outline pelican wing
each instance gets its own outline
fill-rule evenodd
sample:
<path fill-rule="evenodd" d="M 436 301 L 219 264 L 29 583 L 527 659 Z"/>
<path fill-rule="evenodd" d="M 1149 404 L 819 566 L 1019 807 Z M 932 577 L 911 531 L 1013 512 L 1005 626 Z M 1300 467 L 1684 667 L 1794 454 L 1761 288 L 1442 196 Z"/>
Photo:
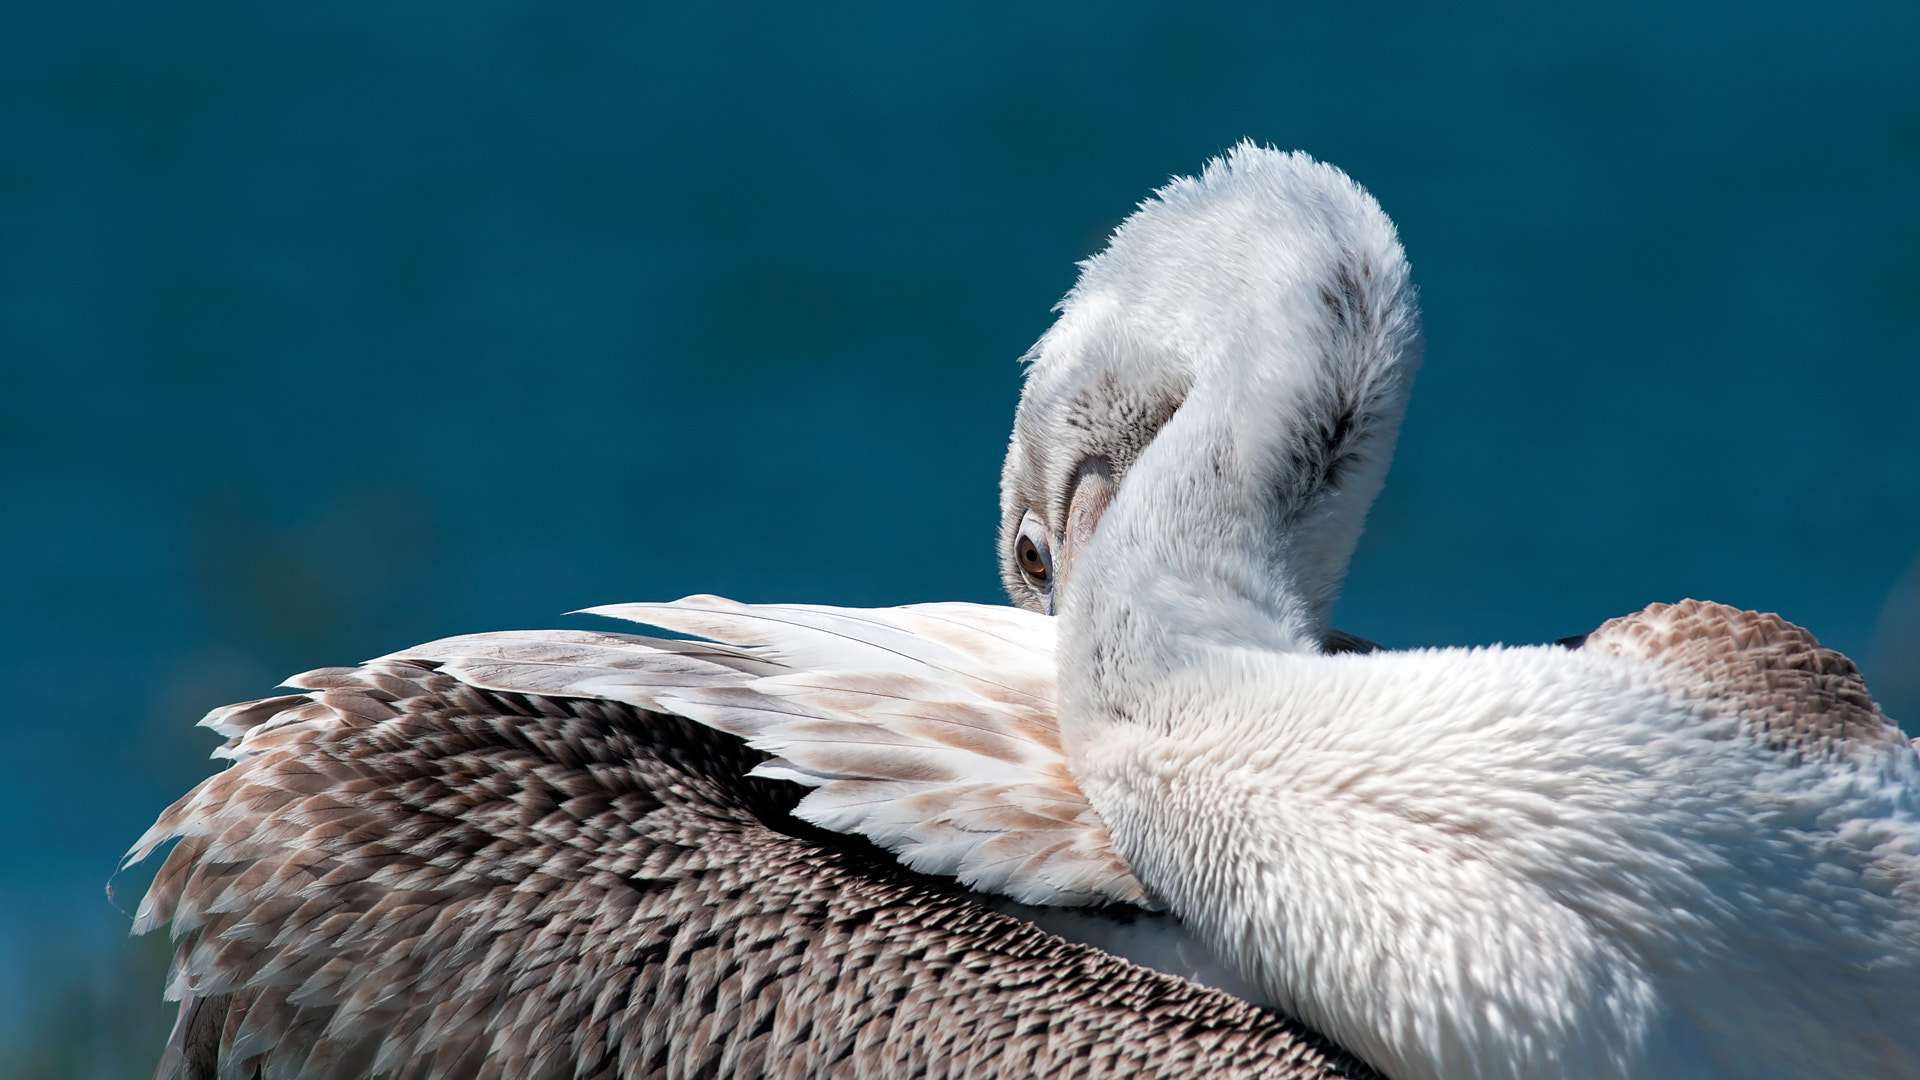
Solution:
<path fill-rule="evenodd" d="M 176 840 L 138 914 L 138 931 L 170 922 L 178 945 L 168 991 L 182 1008 L 159 1078 L 274 1077 L 297 1080 L 712 1076 L 1219 1076 L 1316 1080 L 1372 1074 L 1289 1021 L 1225 995 L 1061 940 L 787 816 L 803 789 L 746 774 L 764 758 L 732 735 L 610 697 L 552 696 L 482 690 L 430 662 L 394 659 L 300 676 L 306 692 L 215 711 L 209 724 L 229 734 L 231 764 L 170 807 L 133 854 Z M 758 661 L 717 646 L 590 635 L 534 635 L 460 640 L 461 664 L 574 689 L 589 682 L 640 695 L 655 677 L 685 688 L 757 678 Z"/>
<path fill-rule="evenodd" d="M 933 604 L 884 609 L 742 604 L 703 595 L 668 604 L 627 604 L 593 609 L 593 613 L 700 635 L 715 642 L 669 642 L 620 635 L 544 634 L 480 635 L 421 646 L 398 656 L 433 661 L 463 681 L 489 690 L 602 698 L 682 715 L 739 737 L 775 757 L 754 770 L 757 776 L 791 780 L 815 789 L 795 808 L 796 816 L 826 829 L 868 837 L 920 872 L 952 876 L 970 887 L 1033 904 L 1078 905 L 1117 902 L 1153 906 L 1068 770 L 1054 715 L 1053 621 L 1019 609 L 963 604 Z"/>

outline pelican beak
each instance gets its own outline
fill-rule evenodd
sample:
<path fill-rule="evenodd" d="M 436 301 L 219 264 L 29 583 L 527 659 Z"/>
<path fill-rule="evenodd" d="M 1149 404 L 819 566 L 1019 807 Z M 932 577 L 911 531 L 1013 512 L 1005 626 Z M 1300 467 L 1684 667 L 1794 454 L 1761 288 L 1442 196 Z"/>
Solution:
<path fill-rule="evenodd" d="M 1056 593 L 1070 574 L 1073 562 L 1079 553 L 1091 542 L 1100 521 L 1117 490 L 1117 484 L 1113 481 L 1109 464 L 1102 458 L 1091 460 L 1082 466 L 1076 481 L 1059 547 L 1056 571 Z"/>

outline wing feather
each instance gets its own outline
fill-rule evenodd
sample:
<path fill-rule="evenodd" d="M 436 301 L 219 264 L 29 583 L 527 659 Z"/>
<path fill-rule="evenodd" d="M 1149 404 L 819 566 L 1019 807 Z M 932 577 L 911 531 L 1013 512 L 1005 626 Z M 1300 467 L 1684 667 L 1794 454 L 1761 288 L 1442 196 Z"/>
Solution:
<path fill-rule="evenodd" d="M 954 876 L 968 886 L 1044 906 L 1124 903 L 1157 907 L 1112 847 L 1111 838 L 1067 768 L 1054 711 L 1054 622 L 1019 609 L 950 603 L 879 609 L 740 604 L 709 595 L 666 604 L 625 604 L 591 609 L 591 613 L 701 636 L 706 641 L 668 641 L 632 635 L 562 632 L 475 635 L 435 642 L 384 659 L 425 661 L 475 687 L 498 692 L 605 699 L 684 716 L 741 738 L 774 757 L 754 774 L 798 782 L 814 789 L 793 811 L 801 819 L 828 829 L 867 837 L 921 872 Z M 370 713 L 382 703 L 342 702 Z"/>
<path fill-rule="evenodd" d="M 653 688 L 678 689 L 739 683 L 746 676 L 784 673 L 786 667 L 763 660 L 747 650 L 703 641 L 672 641 L 628 635 L 571 631 L 532 631 L 468 635 L 436 641 L 381 658 L 390 661 L 429 660 L 444 671 L 477 688 L 519 693 L 621 701 L 643 709 L 654 709 Z"/>
<path fill-rule="evenodd" d="M 177 948 L 167 992 L 183 1004 L 159 1076 L 465 1079 L 564 1074 L 624 1079 L 662 1075 L 1085 1075 L 1088 1059 L 1130 1076 L 1269 1075 L 1299 1079 L 1370 1075 L 1277 1016 L 1059 940 L 896 868 L 879 867 L 860 847 L 807 839 L 785 812 L 799 793 L 745 776 L 762 758 L 728 734 L 617 702 L 479 690 L 427 662 L 381 661 L 356 670 L 308 673 L 309 693 L 222 711 L 237 761 L 184 796 L 139 850 L 177 839 L 140 911 L 142 930 L 172 919 Z M 973 847 L 984 880 L 1061 871 L 1058 843 L 1028 844 L 1022 797 L 984 789 L 944 803 L 960 824 L 1003 831 Z M 944 804 L 939 787 L 908 781 L 868 781 L 882 808 L 908 822 Z M 647 655 L 721 655 L 702 678 L 750 682 L 759 670 L 714 646 L 671 643 Z M 864 1039 L 885 1062 L 850 1071 L 847 1054 Z M 645 669 L 652 659 L 598 658 L 601 672 Z M 512 673 L 524 652 L 525 641 L 494 651 Z M 1151 915 L 1116 928 L 1124 934 L 1160 922 Z M 1050 806 L 1057 792 L 1023 796 Z M 1054 923 L 1078 913 L 1052 907 Z"/>

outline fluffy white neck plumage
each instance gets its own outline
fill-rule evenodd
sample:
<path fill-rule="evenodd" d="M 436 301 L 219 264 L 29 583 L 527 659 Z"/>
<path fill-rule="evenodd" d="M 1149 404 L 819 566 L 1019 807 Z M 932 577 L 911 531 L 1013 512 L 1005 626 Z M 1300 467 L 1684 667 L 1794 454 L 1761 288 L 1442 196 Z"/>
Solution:
<path fill-rule="evenodd" d="M 1784 765 L 1730 736 L 1739 719 L 1701 708 L 1645 661 L 1548 647 L 1327 657 L 1315 649 L 1365 511 L 1383 477 L 1418 355 L 1412 296 L 1394 230 L 1370 199 L 1335 169 L 1244 147 L 1196 181 L 1177 182 L 1134 217 L 1086 271 L 1038 357 L 1039 367 L 1095 363 L 1113 376 L 1175 366 L 1191 389 L 1133 467 L 1064 589 L 1060 644 L 1061 736 L 1075 775 L 1139 879 L 1279 1002 L 1401 1080 L 1424 1078 L 1920 1075 L 1920 1040 L 1866 1011 L 1916 1006 L 1914 898 L 1860 885 L 1890 843 L 1906 861 L 1876 872 L 1909 885 L 1919 844 L 1910 746 L 1860 766 Z M 1886 835 L 1868 843 L 1808 832 L 1817 821 L 1878 818 Z"/>
<path fill-rule="evenodd" d="M 1089 262 L 1040 349 L 1037 367 L 1097 368 L 1107 382 L 1140 382 L 1177 368 L 1185 398 L 1131 468 L 1119 498 L 1104 516 L 1063 605 L 1063 736 L 1071 743 L 1153 685 L 1226 649 L 1253 648 L 1272 653 L 1315 653 L 1368 507 L 1382 485 L 1419 357 L 1418 321 L 1406 265 L 1392 225 L 1374 202 L 1341 173 L 1299 154 L 1281 155 L 1244 146 L 1194 180 L 1178 180 L 1121 227 L 1109 249 Z"/>

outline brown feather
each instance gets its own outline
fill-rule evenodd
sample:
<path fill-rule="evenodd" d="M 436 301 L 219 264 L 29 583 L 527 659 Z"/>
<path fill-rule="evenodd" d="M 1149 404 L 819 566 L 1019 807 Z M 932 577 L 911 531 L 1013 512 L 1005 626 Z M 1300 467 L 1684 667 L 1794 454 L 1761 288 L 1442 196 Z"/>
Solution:
<path fill-rule="evenodd" d="M 1855 750 L 1880 750 L 1897 744 L 1903 733 L 1878 708 L 1856 666 L 1841 653 L 1822 647 L 1811 633 L 1774 615 L 1689 599 L 1673 605 L 1655 604 L 1636 614 L 1612 619 L 1586 637 L 1583 647 L 1597 652 L 1651 659 L 1677 672 L 1689 690 L 1737 716 L 1743 730 L 1772 750 L 1816 757 L 1840 756 Z"/>

